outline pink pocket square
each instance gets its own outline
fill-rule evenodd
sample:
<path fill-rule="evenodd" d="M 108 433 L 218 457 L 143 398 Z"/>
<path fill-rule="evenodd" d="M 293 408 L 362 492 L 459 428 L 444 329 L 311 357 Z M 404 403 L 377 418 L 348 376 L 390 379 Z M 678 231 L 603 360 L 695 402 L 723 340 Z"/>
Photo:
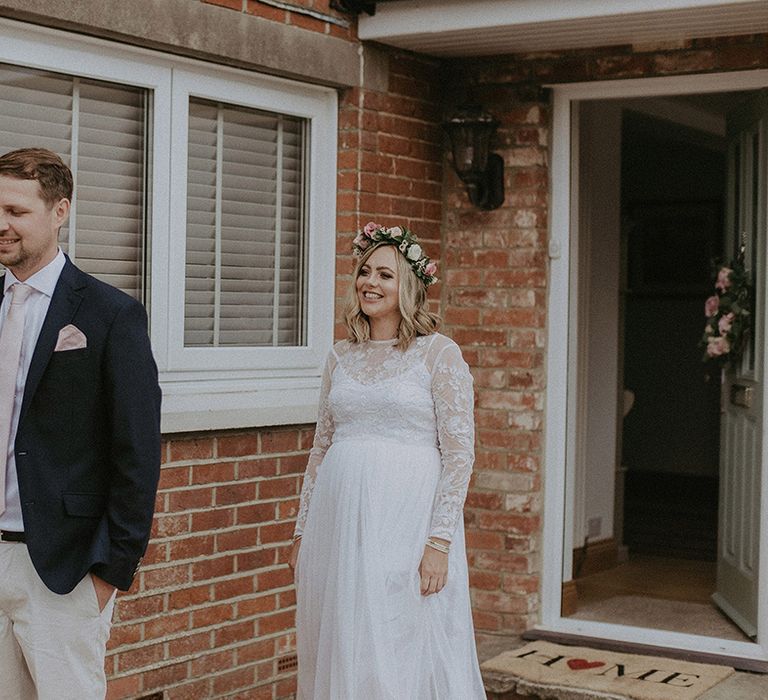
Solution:
<path fill-rule="evenodd" d="M 83 332 L 73 325 L 69 324 L 60 330 L 54 352 L 82 349 L 87 347 L 87 339 Z"/>

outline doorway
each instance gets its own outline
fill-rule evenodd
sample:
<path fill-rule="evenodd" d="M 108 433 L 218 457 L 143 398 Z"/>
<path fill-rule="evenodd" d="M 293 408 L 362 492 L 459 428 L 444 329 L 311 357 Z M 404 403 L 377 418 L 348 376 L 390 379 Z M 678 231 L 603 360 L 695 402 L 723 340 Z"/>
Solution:
<path fill-rule="evenodd" d="M 748 90 L 690 92 L 691 84 L 677 92 L 669 80 L 623 81 L 609 98 L 576 99 L 565 93 L 589 93 L 589 85 L 564 90 L 554 132 L 562 136 L 568 125 L 570 180 L 568 208 L 570 235 L 567 296 L 569 300 L 565 433 L 562 566 L 559 616 L 545 607 L 542 627 L 552 626 L 565 632 L 694 650 L 766 658 L 768 653 L 721 613 L 711 599 L 717 588 L 717 544 L 720 474 L 720 375 L 703 365 L 698 344 L 705 321 L 702 302 L 712 294 L 711 260 L 725 253 L 729 194 L 728 113 L 754 93 Z M 554 148 L 553 229 L 557 225 L 558 157 Z M 553 255 L 553 297 L 557 292 L 558 255 Z M 660 89 L 656 95 L 649 84 L 656 82 Z"/>

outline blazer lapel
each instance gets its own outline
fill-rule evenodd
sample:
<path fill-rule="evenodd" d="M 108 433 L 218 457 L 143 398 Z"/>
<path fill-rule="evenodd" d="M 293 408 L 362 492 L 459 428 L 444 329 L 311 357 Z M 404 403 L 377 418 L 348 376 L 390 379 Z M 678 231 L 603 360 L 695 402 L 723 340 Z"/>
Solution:
<path fill-rule="evenodd" d="M 67 259 L 56 286 L 34 350 L 26 380 L 20 419 L 24 417 L 27 408 L 35 392 L 54 350 L 60 329 L 70 323 L 82 300 L 82 288 L 86 286 L 86 279 L 67 257 Z"/>

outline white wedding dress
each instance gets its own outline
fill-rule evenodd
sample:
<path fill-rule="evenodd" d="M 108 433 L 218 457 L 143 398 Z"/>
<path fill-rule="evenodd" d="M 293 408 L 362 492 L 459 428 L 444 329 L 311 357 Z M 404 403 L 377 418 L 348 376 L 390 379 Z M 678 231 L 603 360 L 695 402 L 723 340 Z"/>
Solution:
<path fill-rule="evenodd" d="M 302 491 L 296 533 L 303 535 L 296 574 L 297 596 L 298 699 L 303 700 L 485 700 L 477 659 L 471 615 L 462 513 L 473 461 L 473 380 L 456 344 L 440 333 L 416 338 L 404 353 L 392 341 L 342 342 L 335 344 L 325 368 L 317 428 Z M 418 569 L 428 536 L 451 540 L 447 584 L 440 593 L 422 597 Z"/>

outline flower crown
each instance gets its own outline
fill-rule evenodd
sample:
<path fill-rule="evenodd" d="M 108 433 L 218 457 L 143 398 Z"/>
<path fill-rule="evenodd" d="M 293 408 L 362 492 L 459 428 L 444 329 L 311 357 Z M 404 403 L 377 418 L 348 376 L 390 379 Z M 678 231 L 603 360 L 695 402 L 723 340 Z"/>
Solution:
<path fill-rule="evenodd" d="M 357 257 L 362 256 L 367 249 L 381 243 L 386 243 L 397 247 L 407 260 L 416 275 L 427 287 L 439 281 L 436 276 L 437 264 L 429 259 L 424 253 L 415 236 L 407 228 L 398 226 L 387 228 L 370 221 L 358 234 L 353 241 L 353 254 Z"/>

